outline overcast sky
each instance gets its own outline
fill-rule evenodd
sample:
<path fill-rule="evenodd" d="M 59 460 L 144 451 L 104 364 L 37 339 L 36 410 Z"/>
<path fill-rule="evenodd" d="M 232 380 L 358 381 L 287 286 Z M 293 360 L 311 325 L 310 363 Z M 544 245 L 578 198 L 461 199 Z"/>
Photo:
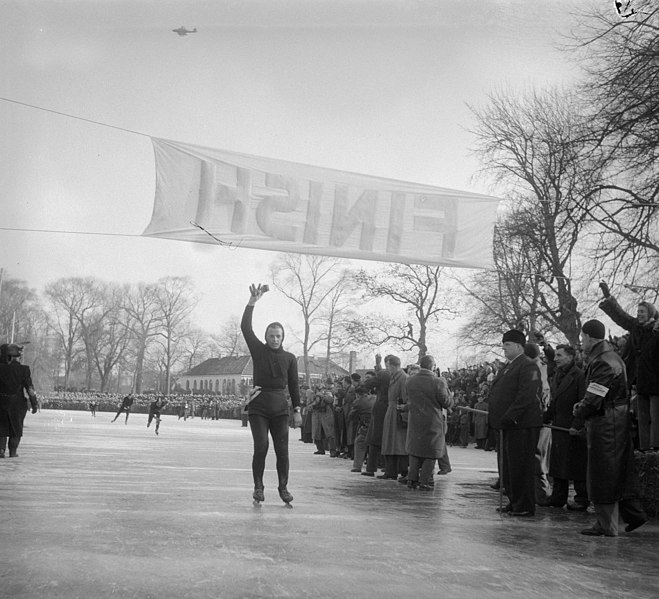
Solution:
<path fill-rule="evenodd" d="M 466 104 L 483 105 L 488 91 L 570 83 L 579 73 L 555 46 L 574 25 L 574 0 L 400 0 L 120 1 L 0 1 L 1 42 L 0 97 L 117 127 L 111 128 L 0 100 L 2 228 L 72 231 L 67 234 L 0 230 L 0 264 L 10 276 L 23 279 L 38 290 L 57 277 L 92 275 L 117 282 L 154 281 L 165 275 L 191 275 L 204 298 L 195 319 L 208 330 L 217 330 L 228 316 L 241 314 L 250 282 L 266 282 L 273 252 L 218 247 L 139 237 L 151 218 L 154 193 L 154 167 L 151 136 L 350 171 L 482 193 L 494 193 L 485 180 L 473 180 L 479 164 L 469 152 L 471 119 Z M 297 317 L 282 297 L 273 292 L 261 323 L 280 311 L 284 320 Z M 199 32 L 180 38 L 171 30 L 183 25 Z"/>

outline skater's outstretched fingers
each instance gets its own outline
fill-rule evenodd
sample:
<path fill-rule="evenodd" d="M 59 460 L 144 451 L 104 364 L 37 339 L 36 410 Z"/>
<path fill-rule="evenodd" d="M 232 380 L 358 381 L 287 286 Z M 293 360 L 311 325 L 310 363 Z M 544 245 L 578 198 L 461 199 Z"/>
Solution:
<path fill-rule="evenodd" d="M 265 292 L 262 288 L 261 284 L 255 285 L 251 284 L 249 288 L 250 292 L 250 296 L 249 305 L 253 305 L 262 297 Z"/>

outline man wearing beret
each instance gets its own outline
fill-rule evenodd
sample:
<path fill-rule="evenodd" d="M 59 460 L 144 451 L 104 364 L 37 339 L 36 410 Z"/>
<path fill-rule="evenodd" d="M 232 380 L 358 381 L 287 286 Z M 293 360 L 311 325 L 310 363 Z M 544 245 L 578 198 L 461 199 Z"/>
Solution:
<path fill-rule="evenodd" d="M 541 398 L 542 386 L 540 372 L 537 365 L 523 352 L 526 341 L 524 333 L 518 330 L 510 330 L 503 335 L 502 346 L 507 362 L 494 379 L 491 386 L 489 396 L 489 426 L 502 432 L 500 438 L 502 442 L 499 451 L 499 466 L 501 482 L 509 501 L 508 505 L 503 507 L 503 511 L 513 516 L 533 516 L 535 512 L 535 453 L 538 442 L 539 431 L 542 425 Z"/>
<path fill-rule="evenodd" d="M 639 482 L 635 466 L 630 428 L 629 403 L 626 369 L 623 361 L 605 339 L 605 327 L 599 320 L 590 320 L 583 325 L 581 337 L 583 349 L 586 355 L 586 391 L 584 397 L 573 408 L 574 417 L 585 419 L 588 450 L 587 484 L 589 498 L 594 504 L 597 521 L 593 527 L 581 531 L 584 535 L 613 537 L 618 535 L 618 517 L 622 518 L 627 524 L 625 530 L 630 533 L 648 520 L 638 498 Z"/>

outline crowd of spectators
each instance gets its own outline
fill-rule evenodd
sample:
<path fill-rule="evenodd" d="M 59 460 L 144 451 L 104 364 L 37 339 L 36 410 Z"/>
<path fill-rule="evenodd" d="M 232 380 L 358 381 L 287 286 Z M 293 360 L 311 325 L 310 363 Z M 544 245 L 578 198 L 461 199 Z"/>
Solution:
<path fill-rule="evenodd" d="M 192 395 L 169 395 L 168 402 L 162 412 L 163 414 L 176 415 L 183 418 L 191 418 L 198 417 L 203 419 L 240 418 L 240 413 L 245 402 L 244 398 L 233 395 L 222 396 Z M 40 408 L 53 409 L 80 410 L 89 410 L 91 403 L 95 405 L 95 410 L 101 412 L 115 412 L 126 394 L 76 391 L 51 391 L 39 395 Z M 148 413 L 150 403 L 161 395 L 154 393 L 147 394 L 133 394 L 134 403 L 131 410 L 136 413 Z"/>

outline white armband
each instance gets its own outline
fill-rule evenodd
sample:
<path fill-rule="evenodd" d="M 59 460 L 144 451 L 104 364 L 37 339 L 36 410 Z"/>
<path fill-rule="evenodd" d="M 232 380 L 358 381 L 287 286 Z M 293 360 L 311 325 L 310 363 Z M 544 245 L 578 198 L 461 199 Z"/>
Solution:
<path fill-rule="evenodd" d="M 601 397 L 605 397 L 610 389 L 598 383 L 592 382 L 588 385 L 586 391 L 588 392 Z"/>

